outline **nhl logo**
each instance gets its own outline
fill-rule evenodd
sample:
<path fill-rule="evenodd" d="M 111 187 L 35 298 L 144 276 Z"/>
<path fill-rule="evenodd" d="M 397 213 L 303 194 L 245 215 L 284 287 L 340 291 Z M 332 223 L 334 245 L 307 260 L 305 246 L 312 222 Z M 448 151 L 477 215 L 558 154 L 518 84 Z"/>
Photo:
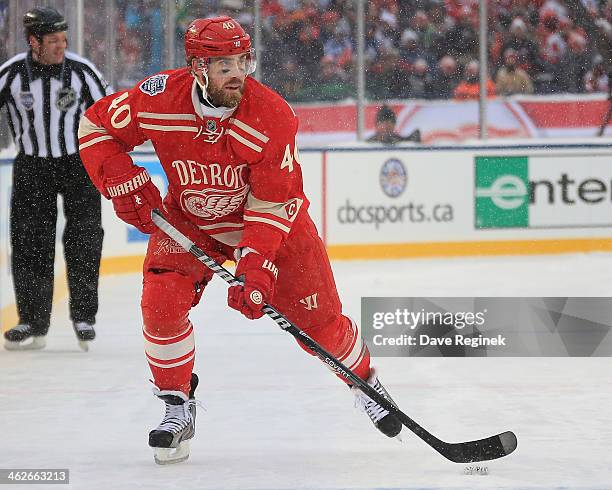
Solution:
<path fill-rule="evenodd" d="M 217 142 L 224 133 L 224 128 L 218 126 L 217 121 L 209 119 L 205 121 L 205 125 L 201 126 L 198 133 L 194 139 L 202 135 L 203 135 L 205 142 L 213 144 Z"/>
<path fill-rule="evenodd" d="M 166 87 L 166 82 L 169 75 L 163 74 L 158 74 L 160 75 L 155 75 L 149 78 L 140 84 L 140 90 L 145 93 L 151 96 L 164 92 Z"/>
<path fill-rule="evenodd" d="M 76 93 L 72 88 L 68 87 L 64 87 L 57 92 L 56 106 L 59 111 L 65 111 L 75 105 L 77 97 L 76 98 Z"/>
<path fill-rule="evenodd" d="M 34 101 L 34 97 L 32 93 L 28 91 L 29 92 L 20 92 L 19 97 L 20 104 L 21 104 L 24 109 L 28 111 L 33 109 Z"/>

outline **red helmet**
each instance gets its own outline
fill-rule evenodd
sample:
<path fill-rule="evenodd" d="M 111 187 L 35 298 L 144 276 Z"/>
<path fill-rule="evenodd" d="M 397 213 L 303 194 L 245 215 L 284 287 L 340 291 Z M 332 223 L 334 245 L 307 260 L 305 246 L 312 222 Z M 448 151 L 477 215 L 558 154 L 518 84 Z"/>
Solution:
<path fill-rule="evenodd" d="M 227 16 L 213 18 L 195 19 L 188 27 L 185 34 L 185 51 L 187 60 L 193 57 L 200 58 L 206 58 L 218 56 L 225 56 L 244 53 L 251 51 L 251 42 L 250 37 L 244 30 L 237 21 Z"/>

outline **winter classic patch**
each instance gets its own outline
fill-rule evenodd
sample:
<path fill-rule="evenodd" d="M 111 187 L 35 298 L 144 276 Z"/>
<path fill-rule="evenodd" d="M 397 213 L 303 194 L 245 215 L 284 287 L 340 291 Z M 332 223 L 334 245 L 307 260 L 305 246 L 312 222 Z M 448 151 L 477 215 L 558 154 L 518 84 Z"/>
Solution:
<path fill-rule="evenodd" d="M 146 80 L 140 84 L 140 90 L 145 93 L 151 96 L 164 92 L 168 75 L 164 74 L 159 74 L 151 77 Z"/>

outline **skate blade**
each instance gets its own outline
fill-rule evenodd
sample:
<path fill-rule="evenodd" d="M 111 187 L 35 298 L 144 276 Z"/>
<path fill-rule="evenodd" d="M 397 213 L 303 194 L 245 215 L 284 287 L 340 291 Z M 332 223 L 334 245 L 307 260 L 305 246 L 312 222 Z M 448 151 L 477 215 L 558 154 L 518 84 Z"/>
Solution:
<path fill-rule="evenodd" d="M 160 465 L 166 465 L 179 463 L 188 459 L 189 457 L 189 441 L 182 441 L 177 448 L 155 448 L 154 457 L 156 463 Z"/>
<path fill-rule="evenodd" d="M 78 340 L 78 342 L 79 346 L 82 351 L 87 352 L 89 351 L 89 345 L 90 341 L 80 340 Z"/>
<path fill-rule="evenodd" d="M 394 438 L 400 443 L 404 443 L 405 441 L 403 437 L 404 431 L 404 427 L 402 427 L 402 429 Z"/>
<path fill-rule="evenodd" d="M 46 341 L 44 337 L 32 337 L 31 343 L 26 341 L 21 342 L 5 341 L 5 349 L 11 351 L 39 350 L 44 348 L 46 345 Z"/>

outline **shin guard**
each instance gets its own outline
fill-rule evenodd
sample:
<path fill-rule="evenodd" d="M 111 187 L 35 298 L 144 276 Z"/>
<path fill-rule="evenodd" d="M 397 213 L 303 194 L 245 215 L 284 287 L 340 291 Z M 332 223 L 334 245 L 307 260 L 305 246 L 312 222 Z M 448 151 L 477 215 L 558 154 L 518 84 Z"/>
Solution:
<path fill-rule="evenodd" d="M 182 391 L 187 395 L 190 389 L 190 383 L 195 355 L 195 345 L 193 327 L 188 318 L 188 314 L 197 293 L 194 286 L 187 277 L 175 272 L 163 272 L 159 273 L 147 272 L 145 276 L 142 304 L 143 322 L 143 332 L 146 356 L 156 385 L 160 390 Z"/>

